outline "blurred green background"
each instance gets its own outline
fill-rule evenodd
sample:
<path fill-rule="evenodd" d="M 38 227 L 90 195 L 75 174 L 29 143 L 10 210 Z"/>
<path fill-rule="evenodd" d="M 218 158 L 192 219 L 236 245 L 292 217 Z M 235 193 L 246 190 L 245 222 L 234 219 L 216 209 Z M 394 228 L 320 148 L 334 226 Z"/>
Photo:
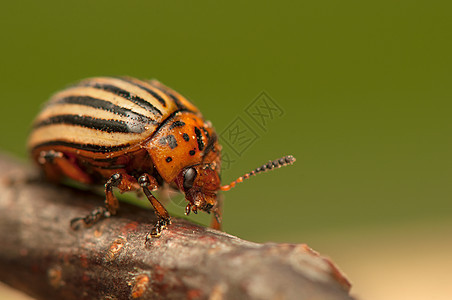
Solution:
<path fill-rule="evenodd" d="M 452 157 L 451 124 L 452 68 L 452 5 L 447 1 L 230 1 L 224 2 L 202 1 L 33 1 L 4 1 L 0 15 L 1 59 L 0 81 L 2 97 L 2 107 L 0 148 L 23 158 L 27 155 L 25 145 L 30 123 L 42 104 L 54 92 L 77 80 L 92 76 L 125 75 L 141 78 L 156 78 L 190 98 L 221 133 L 239 116 L 260 136 L 222 175 L 225 184 L 268 160 L 292 153 L 297 159 L 296 165 L 251 179 L 225 194 L 224 228 L 227 232 L 254 241 L 305 242 L 336 260 L 348 274 L 346 254 L 356 258 L 352 241 L 373 240 L 372 235 L 381 236 L 381 244 L 388 243 L 385 233 L 394 233 L 393 228 L 401 228 L 395 238 L 410 236 L 418 243 L 425 237 L 452 227 Z M 264 132 L 247 116 L 245 109 L 264 90 L 285 113 L 267 124 Z M 173 203 L 171 212 L 181 215 L 183 210 Z M 449 240 L 451 236 L 440 233 L 438 240 Z M 423 228 L 426 236 L 418 236 L 419 228 Z M 195 220 L 206 223 L 207 219 L 198 216 Z"/>

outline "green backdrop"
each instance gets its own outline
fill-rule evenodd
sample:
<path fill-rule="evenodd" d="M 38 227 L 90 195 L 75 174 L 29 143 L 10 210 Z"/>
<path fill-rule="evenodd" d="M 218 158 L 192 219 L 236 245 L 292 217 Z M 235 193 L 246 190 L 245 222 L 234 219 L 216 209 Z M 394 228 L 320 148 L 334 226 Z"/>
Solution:
<path fill-rule="evenodd" d="M 222 175 L 225 183 L 267 161 L 285 154 L 293 154 L 297 159 L 296 165 L 254 178 L 226 193 L 224 223 L 227 232 L 256 241 L 273 241 L 310 242 L 305 238 L 315 233 L 362 229 L 406 222 L 452 219 L 451 183 L 452 177 L 451 107 L 451 5 L 446 1 L 204 1 L 28 1 L 4 1 L 0 12 L 1 59 L 0 82 L 1 88 L 0 149 L 24 158 L 27 154 L 25 144 L 31 121 L 44 101 L 54 92 L 79 79 L 102 75 L 128 75 L 140 78 L 157 78 L 190 98 L 232 146 L 224 149 L 232 161 Z M 238 145 L 231 132 L 244 127 L 249 135 Z M 183 209 L 174 203 L 170 207 L 173 214 L 182 214 Z M 261 115 L 249 115 L 253 110 L 260 109 Z M 266 123 L 262 128 L 251 116 Z M 273 105 L 273 110 L 265 108 L 265 103 Z M 195 220 L 208 222 L 199 215 Z"/>

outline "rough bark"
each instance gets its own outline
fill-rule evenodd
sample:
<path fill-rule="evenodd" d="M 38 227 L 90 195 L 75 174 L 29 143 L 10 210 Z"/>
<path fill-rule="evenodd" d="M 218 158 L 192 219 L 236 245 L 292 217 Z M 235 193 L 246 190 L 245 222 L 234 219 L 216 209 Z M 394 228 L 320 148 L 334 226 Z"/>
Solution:
<path fill-rule="evenodd" d="M 0 155 L 0 276 L 0 280 L 39 299 L 248 299 L 352 299 L 348 294 L 350 285 L 344 276 L 329 259 L 321 256 L 303 244 L 259 244 L 243 240 L 225 233 L 199 226 L 182 219 L 173 218 L 173 223 L 160 237 L 145 244 L 145 236 L 151 229 L 155 219 L 154 212 L 123 203 L 117 216 L 102 221 L 92 227 L 73 231 L 69 225 L 70 219 L 87 214 L 94 206 L 103 204 L 103 198 L 99 195 L 47 183 L 32 166 L 22 164 L 5 155 Z"/>

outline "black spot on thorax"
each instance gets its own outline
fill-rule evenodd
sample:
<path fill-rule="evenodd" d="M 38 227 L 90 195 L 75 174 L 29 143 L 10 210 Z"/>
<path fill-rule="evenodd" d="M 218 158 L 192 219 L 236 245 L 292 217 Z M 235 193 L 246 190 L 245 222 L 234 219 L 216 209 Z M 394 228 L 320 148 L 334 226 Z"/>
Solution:
<path fill-rule="evenodd" d="M 202 151 L 204 149 L 204 145 L 203 138 L 201 131 L 198 127 L 195 127 L 195 132 L 197 140 L 199 150 Z"/>
<path fill-rule="evenodd" d="M 182 121 L 176 121 L 172 123 L 169 127 L 170 130 L 175 128 L 177 127 L 181 127 L 185 126 L 185 123 Z"/>
<path fill-rule="evenodd" d="M 169 136 L 162 137 L 159 141 L 160 144 L 163 145 L 167 145 L 172 149 L 176 148 L 178 146 L 176 138 L 175 139 L 174 135 L 167 135 Z"/>

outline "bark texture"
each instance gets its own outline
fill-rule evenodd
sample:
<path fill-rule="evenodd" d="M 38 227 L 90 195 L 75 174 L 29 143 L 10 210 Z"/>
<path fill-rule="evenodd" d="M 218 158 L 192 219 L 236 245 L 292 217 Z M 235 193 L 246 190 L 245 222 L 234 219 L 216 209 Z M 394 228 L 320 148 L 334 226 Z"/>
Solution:
<path fill-rule="evenodd" d="M 304 244 L 259 244 L 243 240 L 225 233 L 199 226 L 182 219 L 173 218 L 173 223 L 160 237 L 145 244 L 145 238 L 155 219 L 153 212 L 122 203 L 118 215 L 102 221 L 90 228 L 73 231 L 68 224 L 72 218 L 86 215 L 94 206 L 104 204 L 100 195 L 47 183 L 32 166 L 20 163 L 5 154 L 0 156 L 0 280 L 39 299 L 324 299 L 352 299 L 348 293 L 350 285 L 344 276 L 329 259 L 321 256 Z"/>

